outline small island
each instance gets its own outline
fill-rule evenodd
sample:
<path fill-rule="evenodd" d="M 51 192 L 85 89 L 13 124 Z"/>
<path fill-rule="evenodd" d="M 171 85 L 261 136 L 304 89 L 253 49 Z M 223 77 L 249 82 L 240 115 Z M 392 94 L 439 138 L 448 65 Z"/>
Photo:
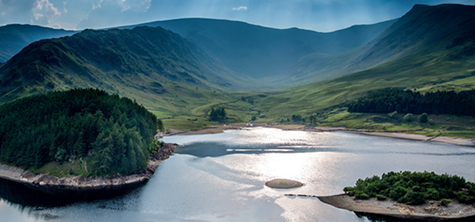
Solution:
<path fill-rule="evenodd" d="M 288 189 L 295 188 L 303 186 L 303 183 L 302 183 L 298 181 L 287 179 L 273 179 L 273 180 L 266 182 L 265 185 L 271 188 L 284 189 Z"/>
<path fill-rule="evenodd" d="M 64 189 L 73 190 L 94 190 L 118 188 L 142 183 L 150 178 L 159 162 L 169 157 L 174 151 L 176 144 L 165 144 L 154 139 L 158 131 L 163 131 L 162 122 L 156 116 L 134 101 L 117 95 L 110 95 L 105 91 L 93 89 L 73 89 L 75 90 L 51 92 L 47 94 L 28 97 L 11 102 L 0 107 L 0 178 L 22 183 L 30 187 L 42 190 Z"/>
<path fill-rule="evenodd" d="M 473 204 L 475 201 L 475 183 L 465 181 L 464 177 L 452 176 L 446 174 L 438 175 L 432 172 L 390 172 L 381 176 L 383 177 L 375 176 L 364 179 L 359 179 L 354 187 L 344 187 L 344 194 L 322 197 L 317 197 L 323 202 L 339 208 L 354 211 L 360 213 L 374 214 L 409 219 L 421 219 L 435 221 L 451 219 L 459 219 L 475 217 L 475 208 Z"/>

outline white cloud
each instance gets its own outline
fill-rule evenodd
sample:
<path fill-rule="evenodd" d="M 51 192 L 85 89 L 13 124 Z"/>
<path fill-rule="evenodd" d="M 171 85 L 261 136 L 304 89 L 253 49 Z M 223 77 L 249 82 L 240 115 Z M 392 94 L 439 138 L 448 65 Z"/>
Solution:
<path fill-rule="evenodd" d="M 67 1 L 63 1 L 63 12 L 66 13 L 68 12 L 66 8 Z"/>
<path fill-rule="evenodd" d="M 48 1 L 50 0 L 36 0 L 35 7 L 32 9 L 33 15 L 38 23 L 48 25 L 55 25 L 57 17 L 58 18 L 62 14 L 53 4 Z"/>
<path fill-rule="evenodd" d="M 236 7 L 231 10 L 235 11 L 245 10 L 249 9 L 245 6 L 239 6 L 241 7 Z"/>

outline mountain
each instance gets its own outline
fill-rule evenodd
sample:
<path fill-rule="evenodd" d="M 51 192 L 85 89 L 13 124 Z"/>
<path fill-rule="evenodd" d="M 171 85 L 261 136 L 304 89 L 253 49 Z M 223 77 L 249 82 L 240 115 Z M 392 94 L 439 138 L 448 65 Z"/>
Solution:
<path fill-rule="evenodd" d="M 206 93 L 218 91 L 225 88 L 229 90 L 235 87 L 254 87 L 247 77 L 242 77 L 233 73 L 188 41 L 184 39 L 177 34 L 161 28 L 139 27 L 130 30 L 121 30 L 117 29 L 96 31 L 92 30 L 87 30 L 69 37 L 54 39 L 42 40 L 31 44 L 0 67 L 0 101 L 5 102 L 34 93 L 75 88 L 83 88 L 92 87 L 134 98 L 151 108 L 163 108 L 171 105 L 174 110 L 171 100 L 179 96 L 183 96 L 177 103 L 184 108 L 187 98 L 207 97 Z"/>
<path fill-rule="evenodd" d="M 345 29 L 328 33 L 323 33 L 295 28 L 287 29 L 276 29 L 263 27 L 235 21 L 191 18 L 153 22 L 120 28 L 131 28 L 139 26 L 148 26 L 155 27 L 159 26 L 177 33 L 200 47 L 221 61 L 227 67 L 237 73 L 259 79 L 265 79 L 265 83 L 279 84 L 278 88 L 289 87 L 289 79 L 301 69 L 299 60 L 303 57 L 316 53 L 331 57 L 366 44 L 383 32 L 388 27 L 397 20 L 392 20 L 371 25 L 358 25 Z M 333 67 L 339 64 L 329 64 Z"/>
<path fill-rule="evenodd" d="M 69 31 L 61 29 L 54 29 L 45 27 L 30 25 L 25 25 L 13 24 L 0 27 L 0 64 L 8 60 L 20 51 L 29 44 L 36 41 L 44 39 L 55 38 L 72 35 L 76 33 L 76 31 Z"/>
<path fill-rule="evenodd" d="M 416 89 L 422 91 L 447 90 L 469 90 L 475 88 L 475 7 L 459 5 L 445 5 L 431 6 L 415 5 L 412 10 L 402 17 L 377 38 L 371 42 L 357 50 L 363 52 L 348 64 L 362 67 L 369 67 L 367 69 L 337 78 L 288 89 L 265 98 L 259 101 L 258 109 L 267 115 L 277 118 L 286 115 L 292 115 L 293 112 L 306 114 L 340 105 L 364 95 L 370 91 L 375 90 L 394 87 Z"/>
<path fill-rule="evenodd" d="M 361 68 L 366 68 L 389 61 L 425 51 L 431 51 L 444 50 L 452 48 L 473 40 L 475 33 L 473 28 L 475 24 L 475 6 L 446 4 L 436 6 L 416 5 L 404 16 L 397 21 L 378 37 L 364 47 L 362 54 L 352 62 L 352 66 L 357 66 Z M 470 47 L 465 50 L 473 51 Z"/>

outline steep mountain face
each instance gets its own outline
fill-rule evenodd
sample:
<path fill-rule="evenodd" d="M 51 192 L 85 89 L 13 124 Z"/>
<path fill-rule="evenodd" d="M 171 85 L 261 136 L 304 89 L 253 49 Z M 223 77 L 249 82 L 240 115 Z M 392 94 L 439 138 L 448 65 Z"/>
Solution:
<path fill-rule="evenodd" d="M 75 31 L 69 31 L 61 29 L 53 29 L 39 26 L 27 25 L 23 25 L 13 24 L 0 27 L 0 63 L 4 62 L 11 58 L 29 44 L 36 41 L 44 39 L 55 38 L 72 35 L 76 33 Z"/>
<path fill-rule="evenodd" d="M 367 45 L 363 47 L 362 52 L 355 60 L 351 62 L 350 66 L 362 69 L 417 53 L 445 50 L 471 42 L 472 46 L 468 46 L 463 54 L 475 54 L 475 48 L 473 47 L 473 42 L 475 35 L 475 6 L 471 6 L 447 4 L 435 6 L 415 5 L 410 11 L 391 26 L 382 34 Z"/>
<path fill-rule="evenodd" d="M 130 30 L 115 30 L 99 31 L 87 30 L 75 35 L 58 39 L 42 40 L 29 45 L 0 68 L 0 94 L 3 100 L 11 100 L 10 96 L 17 97 L 27 94 L 55 89 L 94 87 L 104 89 L 111 92 L 128 91 L 132 89 L 142 92 L 151 92 L 155 94 L 159 94 L 167 92 L 165 85 L 170 86 L 197 88 L 201 87 L 215 90 L 222 88 L 232 89 L 241 85 L 250 85 L 246 79 L 232 73 L 195 46 L 175 33 L 161 28 L 139 27 Z"/>
<path fill-rule="evenodd" d="M 137 25 L 138 26 L 159 26 L 177 33 L 189 40 L 216 57 L 232 70 L 238 73 L 259 79 L 267 78 L 266 82 L 274 82 L 278 79 L 283 79 L 287 84 L 289 79 L 299 68 L 299 60 L 303 57 L 315 53 L 320 53 L 326 55 L 332 55 L 344 52 L 363 45 L 369 42 L 381 33 L 396 20 L 393 20 L 372 25 L 359 25 L 329 33 L 322 33 L 294 28 L 282 30 L 262 27 L 241 22 L 209 19 L 179 19 L 155 22 Z M 125 28 L 136 27 L 130 26 Z"/>

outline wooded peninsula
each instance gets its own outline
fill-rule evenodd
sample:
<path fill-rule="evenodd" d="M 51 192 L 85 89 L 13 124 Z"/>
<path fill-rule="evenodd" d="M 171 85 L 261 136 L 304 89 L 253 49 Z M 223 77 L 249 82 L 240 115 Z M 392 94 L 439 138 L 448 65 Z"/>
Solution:
<path fill-rule="evenodd" d="M 94 89 L 74 89 L 67 91 L 59 91 L 23 98 L 0 106 L 0 162 L 24 168 L 36 173 L 47 173 L 54 176 L 80 175 L 85 176 L 123 175 L 135 173 L 146 168 L 150 155 L 157 151 L 161 144 L 153 139 L 158 130 L 163 130 L 162 122 L 145 108 L 130 99 L 116 95 L 110 95 L 105 91 Z"/>

